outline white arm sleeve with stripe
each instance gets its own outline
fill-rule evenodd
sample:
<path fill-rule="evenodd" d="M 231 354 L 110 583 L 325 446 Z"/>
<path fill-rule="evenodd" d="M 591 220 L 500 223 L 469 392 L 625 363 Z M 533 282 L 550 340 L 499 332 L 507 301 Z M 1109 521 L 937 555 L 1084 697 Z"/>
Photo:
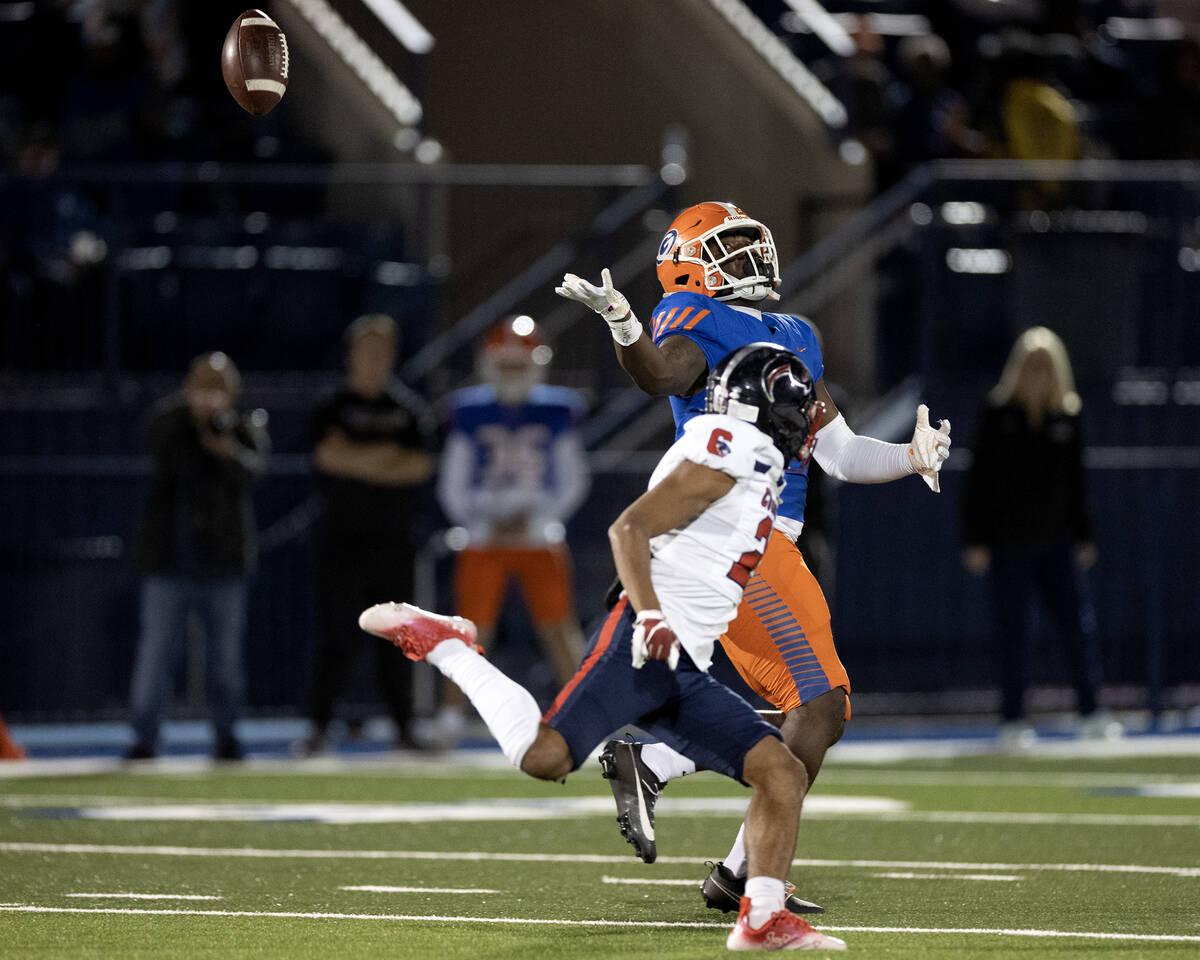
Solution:
<path fill-rule="evenodd" d="M 891 481 L 916 472 L 907 445 L 887 442 L 855 434 L 846 423 L 841 413 L 816 433 L 817 442 L 813 455 L 823 470 L 830 476 L 843 481 L 868 484 Z"/>

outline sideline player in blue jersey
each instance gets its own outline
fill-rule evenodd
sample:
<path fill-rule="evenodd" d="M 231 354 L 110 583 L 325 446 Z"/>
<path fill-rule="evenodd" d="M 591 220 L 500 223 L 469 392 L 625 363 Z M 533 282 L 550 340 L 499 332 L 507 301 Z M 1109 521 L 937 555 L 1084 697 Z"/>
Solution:
<path fill-rule="evenodd" d="M 685 209 L 673 220 L 658 249 L 656 269 L 665 296 L 652 312 L 649 337 L 605 268 L 600 287 L 569 273 L 555 292 L 596 310 L 610 326 L 618 360 L 637 385 L 652 396 L 669 396 L 678 431 L 703 408 L 702 388 L 709 370 L 729 351 L 754 341 L 769 341 L 797 352 L 813 375 L 824 412 L 819 419 L 815 459 L 828 474 L 842 481 L 876 483 L 918 473 L 935 493 L 939 491 L 938 472 L 949 451 L 949 422 L 932 429 L 925 405 L 919 406 L 911 444 L 887 443 L 853 433 L 825 388 L 823 358 L 814 330 L 804 318 L 762 311 L 763 300 L 778 299 L 779 260 L 770 229 L 731 203 L 704 202 Z M 848 676 L 834 647 L 828 606 L 796 543 L 803 525 L 808 462 L 789 465 L 787 486 L 773 529 L 761 544 L 763 557 L 747 587 L 737 616 L 721 639 L 724 650 L 749 686 L 780 710 L 784 742 L 806 767 L 810 782 L 816 778 L 827 749 L 839 740 L 850 712 Z M 690 761 L 661 744 L 643 745 L 612 741 L 602 759 L 620 809 L 633 792 L 652 807 L 664 782 L 695 770 Z M 715 867 L 701 890 L 710 907 L 735 910 L 745 877 L 744 832 L 740 832 L 727 858 Z M 647 863 L 656 857 L 654 835 L 633 822 L 621 830 Z M 819 913 L 820 908 L 793 897 L 788 908 Z"/>
<path fill-rule="evenodd" d="M 531 317 L 521 315 L 504 320 L 487 334 L 478 360 L 483 384 L 450 393 L 449 433 L 438 473 L 438 497 L 448 518 L 467 532 L 467 545 L 456 554 L 455 573 L 456 612 L 478 625 L 482 647 L 490 645 L 510 581 L 516 581 L 556 680 L 562 685 L 574 674 L 584 642 L 575 614 L 570 558 L 564 539 L 565 523 L 580 505 L 588 489 L 588 467 L 578 428 L 586 410 L 583 399 L 573 390 L 542 383 L 551 355 Z M 464 702 L 456 688 L 447 688 L 437 722 L 439 739 L 449 746 L 461 735 Z"/>

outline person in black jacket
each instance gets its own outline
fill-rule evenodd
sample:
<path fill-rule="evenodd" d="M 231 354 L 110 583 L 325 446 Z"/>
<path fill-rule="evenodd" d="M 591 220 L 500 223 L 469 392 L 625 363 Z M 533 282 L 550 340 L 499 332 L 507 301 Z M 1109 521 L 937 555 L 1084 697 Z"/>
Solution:
<path fill-rule="evenodd" d="M 1026 721 L 1025 695 L 1031 670 L 1027 620 L 1035 594 L 1062 637 L 1065 660 L 1077 692 L 1082 734 L 1102 736 L 1119 736 L 1120 725 L 1097 709 L 1097 692 L 1102 678 L 1094 612 L 1080 589 L 1079 575 L 1096 561 L 1086 494 L 1080 409 L 1069 358 L 1060 338 L 1044 326 L 1026 330 L 1016 341 L 1001 376 L 979 418 L 963 501 L 964 565 L 972 574 L 989 575 L 993 600 L 996 654 L 1002 694 L 1002 740 L 1021 747 L 1037 737 Z"/>
<path fill-rule="evenodd" d="M 377 685 L 394 724 L 394 743 L 397 748 L 417 747 L 412 730 L 412 665 L 373 640 L 358 627 L 358 613 L 381 594 L 405 601 L 413 598 L 415 545 L 412 532 L 421 500 L 422 486 L 433 471 L 425 402 L 393 377 L 400 334 L 394 319 L 384 314 L 368 314 L 355 320 L 346 331 L 346 384 L 321 402 L 312 421 L 313 463 L 323 510 L 317 533 L 317 593 L 319 624 L 310 715 L 311 735 L 297 747 L 306 756 L 326 749 L 328 729 L 335 715 L 335 704 L 359 656 L 367 650 L 375 657 Z"/>
<path fill-rule="evenodd" d="M 203 625 L 207 646 L 207 683 L 215 735 L 214 757 L 223 760 L 241 759 L 242 751 L 234 729 L 243 696 L 242 644 L 246 614 L 249 577 L 256 563 L 256 528 L 250 489 L 263 471 L 268 447 L 265 412 L 240 415 L 234 406 L 241 386 L 238 371 L 227 355 L 215 351 L 194 359 L 181 391 L 156 403 L 148 416 L 148 440 L 155 464 L 138 547 L 139 566 L 144 574 L 140 600 L 141 630 L 131 685 L 131 723 L 136 738 L 127 758 L 146 759 L 157 755 L 160 717 L 171 692 L 191 613 Z"/>

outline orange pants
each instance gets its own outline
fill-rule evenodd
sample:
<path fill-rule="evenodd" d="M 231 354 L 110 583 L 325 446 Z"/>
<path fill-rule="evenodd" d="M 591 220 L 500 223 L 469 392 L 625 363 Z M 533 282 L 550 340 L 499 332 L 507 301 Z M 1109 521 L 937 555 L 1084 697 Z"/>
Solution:
<path fill-rule="evenodd" d="M 850 691 L 849 679 L 833 643 L 829 610 L 817 581 L 805 563 L 797 546 L 779 531 L 773 532 L 762 560 L 746 588 L 736 616 L 721 639 L 723 649 L 747 684 L 758 694 L 785 713 L 838 686 Z M 847 699 L 846 717 L 850 713 Z"/>
<path fill-rule="evenodd" d="M 534 625 L 562 622 L 573 614 L 572 581 L 569 558 L 565 547 L 556 545 L 536 548 L 467 548 L 458 554 L 455 575 L 457 614 L 471 620 L 482 628 L 495 627 L 510 578 L 517 581 Z"/>

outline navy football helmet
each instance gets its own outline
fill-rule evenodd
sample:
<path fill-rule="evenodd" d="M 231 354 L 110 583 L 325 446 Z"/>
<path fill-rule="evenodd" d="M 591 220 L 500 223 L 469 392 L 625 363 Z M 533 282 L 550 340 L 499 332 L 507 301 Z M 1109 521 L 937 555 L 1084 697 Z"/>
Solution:
<path fill-rule="evenodd" d="M 817 399 L 815 384 L 807 368 L 793 351 L 768 342 L 757 342 L 738 348 L 723 359 L 710 372 L 706 387 L 706 412 L 727 414 L 752 423 L 769 436 L 788 462 L 807 463 L 815 444 L 815 433 L 825 405 Z"/>

